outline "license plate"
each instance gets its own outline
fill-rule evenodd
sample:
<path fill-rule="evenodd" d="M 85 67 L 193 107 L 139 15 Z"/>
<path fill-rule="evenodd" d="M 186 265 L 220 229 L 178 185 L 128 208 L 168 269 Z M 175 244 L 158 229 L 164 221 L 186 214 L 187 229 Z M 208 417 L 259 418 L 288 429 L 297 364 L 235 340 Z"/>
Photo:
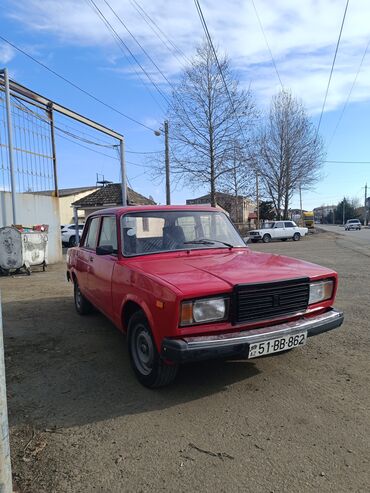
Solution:
<path fill-rule="evenodd" d="M 301 346 L 305 345 L 307 338 L 307 330 L 294 335 L 288 335 L 273 339 L 269 339 L 265 341 L 258 343 L 254 343 L 249 346 L 248 358 L 254 358 L 270 354 L 279 352 Z"/>

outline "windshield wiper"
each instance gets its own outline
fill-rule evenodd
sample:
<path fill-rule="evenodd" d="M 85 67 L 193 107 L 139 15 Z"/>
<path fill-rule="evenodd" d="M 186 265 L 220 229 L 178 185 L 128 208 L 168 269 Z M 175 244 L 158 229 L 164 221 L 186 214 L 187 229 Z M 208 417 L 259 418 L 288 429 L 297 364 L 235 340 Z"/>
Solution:
<path fill-rule="evenodd" d="M 185 241 L 184 244 L 198 244 L 211 245 L 215 243 L 220 243 L 228 247 L 229 248 L 233 248 L 233 245 L 230 244 L 226 242 L 214 239 L 209 239 L 203 238 L 205 239 L 201 239 L 190 241 Z"/>

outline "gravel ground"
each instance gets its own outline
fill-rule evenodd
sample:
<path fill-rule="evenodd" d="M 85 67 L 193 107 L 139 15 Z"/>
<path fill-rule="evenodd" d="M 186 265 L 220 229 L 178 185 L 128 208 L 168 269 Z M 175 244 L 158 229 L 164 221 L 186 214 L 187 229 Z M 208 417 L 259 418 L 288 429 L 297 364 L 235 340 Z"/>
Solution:
<path fill-rule="evenodd" d="M 305 347 L 277 356 L 249 361 L 211 362 L 183 367 L 175 384 L 167 388 L 153 391 L 141 387 L 135 379 L 129 366 L 124 337 L 100 314 L 80 318 L 74 310 L 71 285 L 66 284 L 63 264 L 51 266 L 49 272 L 0 279 L 3 300 L 13 473 L 16 489 L 21 492 L 151 492 L 155 491 L 328 492 L 369 492 L 370 475 L 369 310 L 369 250 L 334 234 L 320 233 L 296 243 L 292 242 L 252 245 L 254 250 L 282 253 L 335 268 L 341 277 L 336 306 L 345 311 L 346 321 L 341 329 L 310 339 Z"/>

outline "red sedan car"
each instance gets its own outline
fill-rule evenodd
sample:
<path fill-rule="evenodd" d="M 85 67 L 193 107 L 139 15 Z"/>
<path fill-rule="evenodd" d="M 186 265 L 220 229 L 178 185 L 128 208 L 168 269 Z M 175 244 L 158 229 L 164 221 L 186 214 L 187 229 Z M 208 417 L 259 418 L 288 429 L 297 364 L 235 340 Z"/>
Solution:
<path fill-rule="evenodd" d="M 141 206 L 101 210 L 89 216 L 79 246 L 68 250 L 67 259 L 67 279 L 73 282 L 76 309 L 81 315 L 88 314 L 94 306 L 105 315 L 122 331 L 127 333 L 128 349 L 132 366 L 140 382 L 149 387 L 157 387 L 169 384 L 175 377 L 180 363 L 202 359 L 238 357 L 253 358 L 284 351 L 304 345 L 309 337 L 339 327 L 343 321 L 343 314 L 333 308 L 337 285 L 337 274 L 330 269 L 284 256 L 253 252 L 246 245 L 226 215 L 215 208 L 192 206 Z"/>

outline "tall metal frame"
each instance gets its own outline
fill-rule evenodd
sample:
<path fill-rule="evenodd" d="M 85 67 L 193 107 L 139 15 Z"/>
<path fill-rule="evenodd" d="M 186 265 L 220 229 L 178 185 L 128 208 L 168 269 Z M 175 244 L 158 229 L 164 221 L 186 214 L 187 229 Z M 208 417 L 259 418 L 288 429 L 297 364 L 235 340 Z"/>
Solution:
<path fill-rule="evenodd" d="M 10 101 L 10 96 L 15 96 L 19 98 L 25 98 L 25 101 L 43 107 L 49 116 L 51 137 L 52 153 L 54 176 L 54 190 L 55 196 L 59 196 L 58 185 L 58 176 L 57 161 L 55 141 L 54 112 L 59 113 L 105 134 L 118 140 L 118 145 L 120 158 L 122 197 L 122 204 L 127 206 L 127 182 L 125 160 L 125 143 L 124 136 L 113 130 L 49 99 L 14 81 L 10 80 L 7 68 L 0 69 L 0 86 L 4 87 L 6 107 L 9 164 L 11 183 L 12 209 L 13 216 L 13 224 L 17 224 L 16 187 L 14 164 L 13 129 Z"/>

